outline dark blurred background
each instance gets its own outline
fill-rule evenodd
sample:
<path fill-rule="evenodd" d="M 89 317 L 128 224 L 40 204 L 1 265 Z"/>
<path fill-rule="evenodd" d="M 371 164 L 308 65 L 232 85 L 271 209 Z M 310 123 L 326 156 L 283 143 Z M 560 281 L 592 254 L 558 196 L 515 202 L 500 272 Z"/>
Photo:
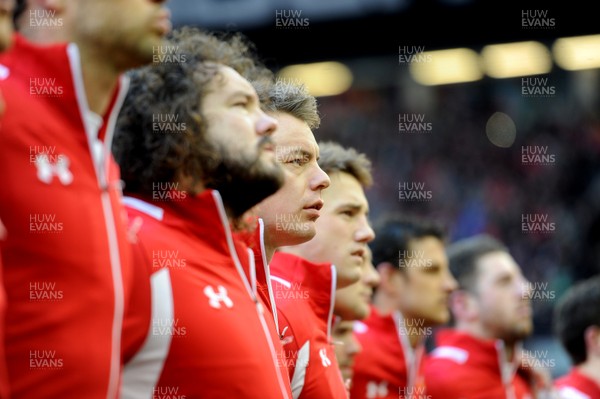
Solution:
<path fill-rule="evenodd" d="M 326 61 L 340 61 L 353 72 L 353 85 L 342 94 L 318 97 L 323 124 L 315 133 L 318 140 L 334 140 L 368 154 L 374 165 L 375 185 L 367 192 L 374 220 L 391 211 L 409 212 L 438 220 L 448 228 L 451 241 L 478 233 L 489 232 L 507 244 L 529 280 L 543 293 L 533 299 L 535 314 L 535 336 L 526 344 L 533 349 L 549 349 L 556 365 L 551 371 L 555 376 L 564 373 L 569 362 L 551 334 L 552 310 L 556 300 L 575 282 L 600 272 L 600 137 L 599 68 L 568 71 L 553 63 L 549 72 L 536 77 L 547 79 L 540 86 L 551 89 L 551 95 L 524 95 L 522 77 L 496 79 L 486 76 L 474 82 L 425 86 L 414 81 L 407 63 L 399 62 L 399 49 L 414 46 L 428 51 L 464 47 L 480 52 L 485 45 L 534 40 L 550 48 L 558 38 L 600 33 L 596 13 L 591 10 L 591 2 L 527 3 L 512 4 L 496 1 L 443 0 L 433 1 L 381 0 L 172 0 L 170 4 L 175 25 L 196 25 L 213 30 L 240 31 L 255 43 L 260 57 L 275 71 L 292 64 Z M 523 10 L 542 10 L 545 18 L 554 20 L 552 26 L 523 26 Z M 399 123 L 416 119 L 427 124 L 425 130 L 408 132 L 400 130 Z M 287 14 L 304 20 L 302 26 L 283 26 L 277 21 Z M 524 163 L 523 154 L 544 150 L 547 157 Z M 500 111 L 514 123 L 493 124 L 490 117 Z M 399 192 L 416 191 L 424 200 L 413 202 Z M 533 229 L 522 226 L 534 219 Z M 600 56 L 600 45 L 593 50 Z"/>

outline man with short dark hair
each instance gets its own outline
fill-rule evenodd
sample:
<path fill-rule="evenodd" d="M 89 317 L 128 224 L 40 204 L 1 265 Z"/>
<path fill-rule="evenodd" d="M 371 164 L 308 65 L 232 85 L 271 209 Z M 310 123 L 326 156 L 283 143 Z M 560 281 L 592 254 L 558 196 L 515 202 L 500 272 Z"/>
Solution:
<path fill-rule="evenodd" d="M 376 239 L 371 245 L 373 260 L 382 279 L 374 295 L 372 311 L 367 319 L 355 323 L 355 333 L 363 349 L 356 357 L 351 398 L 409 398 L 424 395 L 425 388 L 422 367 L 422 359 L 425 349 L 425 340 L 431 333 L 433 327 L 446 323 L 449 319 L 448 300 L 450 294 L 456 287 L 456 282 L 449 271 L 445 248 L 445 235 L 441 228 L 430 222 L 395 214 L 383 216 L 376 228 Z"/>
<path fill-rule="evenodd" d="M 519 266 L 502 243 L 489 235 L 480 235 L 457 241 L 448 247 L 450 270 L 458 282 L 460 288 L 452 294 L 451 303 L 454 325 L 452 329 L 440 330 L 436 335 L 436 347 L 428 357 L 425 366 L 427 393 L 433 399 L 505 398 L 526 399 L 535 396 L 533 388 L 534 381 L 532 371 L 522 367 L 522 341 L 531 334 L 533 327 L 529 285 Z"/>
<path fill-rule="evenodd" d="M 569 373 L 557 379 L 554 384 L 562 399 L 600 399 L 600 276 L 596 276 L 580 282 L 570 288 L 558 302 L 555 307 L 553 320 L 555 333 L 570 356 L 573 366 Z"/>

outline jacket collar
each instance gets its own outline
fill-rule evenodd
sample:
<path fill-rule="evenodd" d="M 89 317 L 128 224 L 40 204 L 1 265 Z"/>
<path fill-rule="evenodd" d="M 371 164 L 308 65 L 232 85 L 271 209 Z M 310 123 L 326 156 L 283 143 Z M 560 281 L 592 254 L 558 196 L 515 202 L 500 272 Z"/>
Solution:
<path fill-rule="evenodd" d="M 327 263 L 314 263 L 293 254 L 276 251 L 270 264 L 272 272 L 272 279 L 285 286 L 296 287 L 306 293 L 309 301 L 313 310 L 319 319 L 327 323 L 327 336 L 330 337 L 333 320 L 333 313 L 335 297 L 336 283 L 336 270 L 333 264 Z"/>
<path fill-rule="evenodd" d="M 468 362 L 473 365 L 493 370 L 499 374 L 504 384 L 508 385 L 511 383 L 516 372 L 527 376 L 529 372 L 521 367 L 521 358 L 520 354 L 522 346 L 521 343 L 517 343 L 513 349 L 514 356 L 512 362 L 505 358 L 505 342 L 499 339 L 481 339 L 465 332 L 455 330 L 450 328 L 438 331 L 436 337 L 437 347 L 432 354 L 451 354 L 451 358 L 457 356 L 461 358 L 463 363 Z"/>
<path fill-rule="evenodd" d="M 425 336 L 418 341 L 416 347 L 413 348 L 407 335 L 399 326 L 404 325 L 404 317 L 400 311 L 395 311 L 389 314 L 381 314 L 374 305 L 371 305 L 371 309 L 366 323 L 358 322 L 358 326 L 354 328 L 358 330 L 368 328 L 372 328 L 376 330 L 390 332 L 395 332 L 400 346 L 402 350 L 404 365 L 404 370 L 406 370 L 406 389 L 410 392 L 417 384 L 421 376 L 422 360 L 425 353 Z"/>
<path fill-rule="evenodd" d="M 170 200 L 162 202 L 153 201 L 146 198 L 124 197 L 123 203 L 160 221 L 164 225 L 180 231 L 187 235 L 193 236 L 204 243 L 206 247 L 231 260 L 252 300 L 258 303 L 256 288 L 254 257 L 252 250 L 239 240 L 235 238 L 232 232 L 221 197 L 218 191 L 208 189 L 194 196 L 185 195 L 185 192 L 170 191 L 173 195 Z"/>
<path fill-rule="evenodd" d="M 271 279 L 270 267 L 267 261 L 264 241 L 265 229 L 263 218 L 255 218 L 247 221 L 247 225 L 254 225 L 254 229 L 236 232 L 236 236 L 246 244 L 253 251 L 256 268 L 256 275 L 257 289 L 259 294 L 266 303 L 272 313 L 275 323 L 278 335 L 281 337 L 278 320 L 278 315 L 272 287 L 270 279 Z"/>
<path fill-rule="evenodd" d="M 189 193 L 172 190 L 167 192 L 161 201 L 143 196 L 137 197 L 124 197 L 123 201 L 125 205 L 147 214 L 160 221 L 165 225 L 199 238 L 210 247 L 221 253 L 228 253 L 228 239 L 232 239 L 230 227 L 221 198 L 218 191 L 208 189 L 192 197 Z"/>

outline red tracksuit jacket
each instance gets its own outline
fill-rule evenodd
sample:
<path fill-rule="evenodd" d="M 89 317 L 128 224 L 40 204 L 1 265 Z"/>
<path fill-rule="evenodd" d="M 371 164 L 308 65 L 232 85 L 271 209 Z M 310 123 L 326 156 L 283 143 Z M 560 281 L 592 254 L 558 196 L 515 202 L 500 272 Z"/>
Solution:
<path fill-rule="evenodd" d="M 554 385 L 559 394 L 561 399 L 600 399 L 600 385 L 586 376 L 579 372 L 575 366 L 568 374 L 561 377 L 556 380 Z"/>
<path fill-rule="evenodd" d="M 29 43 L 17 35 L 13 47 L 0 56 L 0 87 L 6 106 L 0 125 L 0 173 L 2 177 L 0 200 L 0 216 L 7 230 L 7 237 L 1 249 L 7 300 L 5 346 L 12 398 L 114 398 L 118 396 L 122 320 L 131 273 L 124 210 L 121 204 L 120 178 L 110 150 L 114 124 L 127 89 L 127 79 L 122 77 L 108 111 L 103 118 L 92 118 L 87 105 L 78 49 L 73 43 L 41 47 Z"/>
<path fill-rule="evenodd" d="M 276 252 L 269 265 L 266 260 L 264 242 L 264 221 L 258 217 L 254 232 L 238 234 L 239 238 L 248 244 L 255 254 L 258 291 L 265 303 L 271 303 L 271 310 L 278 329 L 278 333 L 283 345 L 283 354 L 278 358 L 281 365 L 287 368 L 292 385 L 293 398 L 347 398 L 346 392 L 331 342 L 331 330 L 336 279 L 335 268 L 332 264 L 314 264 L 294 255 Z M 271 284 L 260 283 L 269 279 Z"/>
<path fill-rule="evenodd" d="M 281 338 L 278 320 L 278 313 L 276 308 L 273 290 L 270 278 L 270 268 L 266 258 L 266 252 L 264 244 L 264 221 L 260 218 L 254 218 L 247 221 L 247 225 L 254 225 L 254 228 L 246 230 L 235 232 L 234 237 L 238 240 L 246 244 L 252 251 L 254 255 L 254 260 L 256 279 L 257 288 L 258 295 L 263 301 L 267 307 L 274 321 L 278 336 Z M 246 268 L 246 274 L 250 275 L 251 271 Z"/>
<path fill-rule="evenodd" d="M 363 349 L 355 356 L 354 371 L 350 393 L 350 399 L 371 399 L 376 398 L 399 399 L 407 398 L 422 399 L 426 398 L 422 365 L 422 359 L 424 352 L 424 346 L 422 342 L 415 348 L 411 347 L 408 337 L 398 328 L 403 316 L 398 312 L 388 315 L 381 315 L 373 305 L 370 314 L 364 321 L 356 321 L 354 329 L 355 336 Z"/>
<path fill-rule="evenodd" d="M 0 344 L 0 399 L 7 399 L 9 391 L 7 371 L 4 350 L 4 346 Z M 0 342 L 3 342 L 4 338 L 4 324 L 6 308 L 6 297 L 4 287 L 2 274 L 3 274 L 1 251 L 0 254 Z M 0 250 L 2 243 L 0 240 Z"/>
<path fill-rule="evenodd" d="M 425 372 L 427 388 L 427 392 L 432 399 L 527 399 L 532 398 L 533 394 L 528 382 L 529 378 L 524 370 L 517 368 L 515 364 L 509 364 L 502 359 L 504 353 L 502 341 L 482 340 L 465 333 L 450 329 L 445 329 L 437 332 L 436 337 L 436 347 L 425 361 Z"/>
<path fill-rule="evenodd" d="M 139 245 L 147 258 L 146 275 L 150 282 L 150 301 L 134 301 L 140 308 L 131 308 L 126 318 L 125 334 L 132 337 L 140 334 L 129 330 L 142 325 L 144 341 L 134 339 L 125 342 L 124 357 L 128 362 L 125 366 L 122 388 L 123 398 L 186 398 L 238 398 L 291 398 L 291 393 L 285 369 L 278 367 L 277 360 L 281 348 L 274 323 L 264 303 L 256 293 L 256 282 L 245 274 L 247 270 L 254 274 L 254 254 L 248 247 L 233 237 L 220 196 L 217 191 L 207 190 L 200 195 L 159 203 L 128 197 L 124 199 L 132 225 L 142 223 L 137 234 Z M 146 324 L 138 322 L 146 315 Z M 140 348 L 127 347 L 142 343 Z"/>
<path fill-rule="evenodd" d="M 331 337 L 331 331 L 336 284 L 336 268 L 330 264 L 315 264 L 288 253 L 276 252 L 270 264 L 272 284 L 278 313 L 279 331 L 281 332 L 285 358 L 281 360 L 287 364 L 294 398 L 313 399 L 348 398 L 336 358 Z"/>

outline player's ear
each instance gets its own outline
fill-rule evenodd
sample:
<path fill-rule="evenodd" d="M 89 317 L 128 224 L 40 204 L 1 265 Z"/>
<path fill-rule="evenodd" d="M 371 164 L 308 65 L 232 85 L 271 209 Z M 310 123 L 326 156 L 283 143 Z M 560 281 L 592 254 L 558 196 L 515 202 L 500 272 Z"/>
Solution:
<path fill-rule="evenodd" d="M 379 274 L 380 278 L 378 289 L 381 289 L 382 291 L 390 293 L 396 291 L 395 284 L 395 279 L 399 278 L 397 277 L 398 270 L 391 263 L 387 262 L 383 262 L 377 265 L 376 269 Z"/>
<path fill-rule="evenodd" d="M 588 358 L 591 355 L 596 358 L 600 358 L 600 326 L 591 325 L 587 327 L 584 332 L 584 338 L 586 346 L 586 350 L 588 354 Z"/>
<path fill-rule="evenodd" d="M 451 293 L 450 298 L 450 309 L 455 319 L 460 320 L 472 320 L 478 316 L 478 308 L 476 302 L 472 296 L 472 294 L 467 291 L 463 289 L 457 289 Z"/>

